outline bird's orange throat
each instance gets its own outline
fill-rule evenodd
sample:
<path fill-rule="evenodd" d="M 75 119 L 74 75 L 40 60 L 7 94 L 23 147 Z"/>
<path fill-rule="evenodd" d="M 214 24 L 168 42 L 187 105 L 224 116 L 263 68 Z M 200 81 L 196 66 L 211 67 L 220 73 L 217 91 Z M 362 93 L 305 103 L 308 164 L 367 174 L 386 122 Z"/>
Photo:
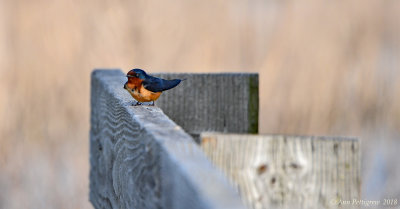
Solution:
<path fill-rule="evenodd" d="M 126 85 L 129 89 L 137 89 L 141 87 L 139 86 L 143 86 L 142 85 L 143 80 L 138 78 L 133 77 L 130 77 L 129 76 L 128 81 Z"/>
<path fill-rule="evenodd" d="M 157 100 L 161 94 L 161 92 L 152 92 L 144 88 L 142 84 L 142 80 L 138 78 L 129 78 L 127 83 L 126 84 L 126 88 L 133 98 L 140 102 L 149 102 Z"/>

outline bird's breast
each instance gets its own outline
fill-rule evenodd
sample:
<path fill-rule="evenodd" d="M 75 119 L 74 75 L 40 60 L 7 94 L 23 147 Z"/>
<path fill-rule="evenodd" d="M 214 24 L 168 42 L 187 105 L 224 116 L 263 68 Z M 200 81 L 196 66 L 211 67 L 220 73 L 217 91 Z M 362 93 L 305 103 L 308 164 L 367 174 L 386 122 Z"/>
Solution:
<path fill-rule="evenodd" d="M 161 93 L 162 92 L 152 92 L 144 88 L 142 84 L 140 87 L 132 88 L 130 88 L 127 84 L 129 93 L 131 94 L 133 98 L 140 102 L 149 102 L 157 100 L 160 97 Z"/>

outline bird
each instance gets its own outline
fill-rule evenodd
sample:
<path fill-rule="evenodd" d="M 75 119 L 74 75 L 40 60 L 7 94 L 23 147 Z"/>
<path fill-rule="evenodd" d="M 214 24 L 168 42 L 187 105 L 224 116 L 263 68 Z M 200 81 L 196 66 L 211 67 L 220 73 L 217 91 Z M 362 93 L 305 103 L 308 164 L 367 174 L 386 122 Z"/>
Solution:
<path fill-rule="evenodd" d="M 175 87 L 179 84 L 186 79 L 179 79 L 167 80 L 155 77 L 148 75 L 145 71 L 141 69 L 136 68 L 129 71 L 126 76 L 128 79 L 124 85 L 124 89 L 126 89 L 137 102 L 135 105 L 142 105 L 142 102 L 153 102 L 151 106 L 154 106 L 155 100 L 159 98 L 162 92 L 171 89 Z"/>

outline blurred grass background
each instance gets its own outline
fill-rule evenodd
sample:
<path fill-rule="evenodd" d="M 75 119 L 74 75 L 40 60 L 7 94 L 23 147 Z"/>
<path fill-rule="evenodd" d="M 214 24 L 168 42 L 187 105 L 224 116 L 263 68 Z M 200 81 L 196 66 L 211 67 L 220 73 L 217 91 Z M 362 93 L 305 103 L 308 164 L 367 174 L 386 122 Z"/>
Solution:
<path fill-rule="evenodd" d="M 371 200 L 400 197 L 400 166 L 397 159 L 400 143 L 400 0 L 344 0 L 332 1 L 310 0 L 268 0 L 196 1 L 192 0 L 148 1 L 141 0 L 121 1 L 114 0 L 58 1 L 0 0 L 0 208 L 93 208 L 88 201 L 88 178 L 89 166 L 88 146 L 90 73 L 93 68 L 121 68 L 125 72 L 134 67 L 139 67 L 151 72 L 260 72 L 260 133 L 271 133 L 356 136 L 362 139 L 363 197 Z"/>

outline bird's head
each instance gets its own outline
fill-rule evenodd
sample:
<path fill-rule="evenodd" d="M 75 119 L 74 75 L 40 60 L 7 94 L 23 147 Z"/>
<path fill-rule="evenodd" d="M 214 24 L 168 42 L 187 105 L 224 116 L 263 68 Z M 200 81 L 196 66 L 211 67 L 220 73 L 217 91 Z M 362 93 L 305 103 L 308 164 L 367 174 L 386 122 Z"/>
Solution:
<path fill-rule="evenodd" d="M 140 69 L 134 69 L 130 70 L 127 74 L 127 77 L 130 78 L 138 78 L 142 80 L 144 80 L 147 76 L 146 72 Z"/>

